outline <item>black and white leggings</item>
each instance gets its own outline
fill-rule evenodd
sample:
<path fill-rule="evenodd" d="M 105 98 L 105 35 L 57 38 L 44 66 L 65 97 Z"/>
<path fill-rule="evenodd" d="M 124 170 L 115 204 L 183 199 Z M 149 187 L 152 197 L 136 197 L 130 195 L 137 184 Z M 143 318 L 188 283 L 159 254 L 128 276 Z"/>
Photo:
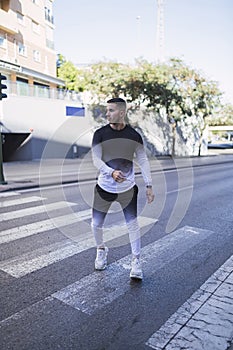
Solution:
<path fill-rule="evenodd" d="M 137 203 L 138 189 L 137 185 L 133 185 L 135 186 L 129 190 L 119 194 L 115 193 L 111 193 L 104 190 L 97 184 L 94 190 L 94 197 L 92 213 L 92 229 L 95 239 L 97 248 L 100 247 L 104 247 L 103 234 L 103 226 L 105 218 L 110 207 L 112 203 L 116 201 L 120 203 L 125 219 L 129 234 L 129 239 L 130 241 L 132 254 L 135 256 L 139 256 L 141 247 L 140 233 L 140 229 L 137 218 Z"/>

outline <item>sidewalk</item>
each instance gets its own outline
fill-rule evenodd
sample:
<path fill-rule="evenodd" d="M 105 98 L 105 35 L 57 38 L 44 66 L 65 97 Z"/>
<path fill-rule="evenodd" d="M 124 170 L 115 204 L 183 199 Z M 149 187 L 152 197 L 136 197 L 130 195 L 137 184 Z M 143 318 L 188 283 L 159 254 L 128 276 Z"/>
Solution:
<path fill-rule="evenodd" d="M 171 317 L 170 317 L 162 327 L 151 336 L 147 343 L 148 346 L 156 350 L 170 350 L 174 349 L 179 350 L 183 349 L 194 350 L 232 350 L 233 346 L 232 339 L 233 341 L 233 255 L 183 304 Z"/>
<path fill-rule="evenodd" d="M 6 191 L 19 190 L 30 188 L 35 188 L 40 186 L 59 185 L 67 183 L 78 182 L 88 180 L 94 180 L 97 174 L 96 170 L 93 166 L 92 161 L 89 156 L 83 159 L 79 158 L 71 159 L 54 159 L 14 162 L 3 163 L 4 180 L 8 183 L 3 185 L 0 184 L 0 192 Z M 169 157 L 158 157 L 150 160 L 151 168 L 152 172 L 162 171 L 170 169 L 204 166 L 208 166 L 214 164 L 233 162 L 233 154 L 219 154 L 215 155 L 196 157 L 173 158 Z M 136 173 L 140 173 L 140 170 L 136 168 Z"/>

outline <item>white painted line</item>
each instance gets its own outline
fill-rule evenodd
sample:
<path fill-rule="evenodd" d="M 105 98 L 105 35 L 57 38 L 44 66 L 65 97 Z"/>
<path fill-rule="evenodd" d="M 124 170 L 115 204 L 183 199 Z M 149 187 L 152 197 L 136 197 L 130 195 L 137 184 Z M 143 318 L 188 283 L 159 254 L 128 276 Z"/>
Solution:
<path fill-rule="evenodd" d="M 11 200 L 4 200 L 0 202 L 0 208 L 4 208 L 9 206 L 13 206 L 23 204 L 31 203 L 44 200 L 47 199 L 42 197 L 37 196 L 33 196 L 31 197 L 22 198 Z"/>
<path fill-rule="evenodd" d="M 193 168 L 193 167 L 189 165 L 189 166 L 182 167 L 178 168 L 180 167 L 176 167 L 173 169 L 164 169 L 161 171 L 159 172 L 161 173 L 165 173 L 163 172 L 170 173 L 176 172 L 174 173 L 181 172 L 186 172 Z M 175 164 L 174 165 L 175 167 Z"/>
<path fill-rule="evenodd" d="M 1 262 L 0 263 L 0 270 L 4 271 L 14 277 L 18 278 L 37 270 L 76 254 L 79 252 L 79 247 L 75 244 L 71 243 L 68 239 L 64 241 L 55 243 L 38 249 L 26 254 Z"/>
<path fill-rule="evenodd" d="M 0 262 L 0 270 L 4 271 L 14 277 L 19 278 L 34 271 L 38 270 L 51 264 L 69 257 L 82 252 L 87 249 L 91 248 L 95 246 L 95 242 L 93 236 L 91 232 L 85 232 L 85 233 L 77 237 L 77 241 L 73 242 L 69 240 L 66 240 L 52 244 L 25 254 Z M 109 234 L 106 233 L 106 242 L 122 236 L 127 233 L 127 228 L 125 224 L 121 225 L 118 224 L 109 228 Z M 140 228 L 151 224 L 156 221 L 149 218 L 144 217 L 140 217 L 139 222 Z"/>
<path fill-rule="evenodd" d="M 76 203 L 72 203 L 64 201 L 59 201 L 61 202 L 46 204 L 39 206 L 35 206 L 35 207 L 18 210 L 9 212 L 7 213 L 2 213 L 0 217 L 0 222 L 7 221 L 5 220 L 10 220 L 18 218 L 41 213 L 56 210 L 70 206 L 73 206 L 78 204 Z"/>
<path fill-rule="evenodd" d="M 97 310 L 102 308 L 130 290 L 129 281 L 129 271 L 130 267 L 131 255 L 129 255 L 108 266 L 106 270 L 99 272 L 95 272 L 53 294 L 52 297 L 56 298 L 65 303 L 81 311 L 90 315 Z M 146 278 L 150 278 L 153 273 L 195 246 L 210 235 L 212 231 L 193 228 L 186 226 L 177 230 L 161 239 L 148 245 L 142 249 L 143 267 L 144 273 Z"/>
<path fill-rule="evenodd" d="M 43 232 L 62 227 L 88 219 L 91 217 L 91 210 L 90 209 L 79 212 L 61 216 L 50 219 L 42 220 L 38 222 L 33 223 L 5 230 L 0 232 L 0 244 L 6 243 L 33 235 Z"/>
<path fill-rule="evenodd" d="M 156 350 L 175 349 L 182 349 L 197 350 L 204 349 L 208 350 L 219 349 L 224 350 L 228 349 L 232 339 L 233 305 L 232 301 L 233 297 L 233 255 L 174 313 L 163 326 L 150 337 L 146 343 L 150 347 Z"/>
<path fill-rule="evenodd" d="M 38 315 L 39 313 L 42 309 L 45 304 L 53 301 L 53 298 L 49 297 L 46 297 L 46 298 L 35 303 L 13 314 L 0 322 L 0 328 L 9 326 L 11 323 L 16 321 L 17 320 L 24 319 L 26 320 L 28 316 L 33 314 Z"/>
<path fill-rule="evenodd" d="M 0 199 L 1 197 L 6 198 L 4 197 L 19 196 L 20 194 L 20 192 L 0 192 Z"/>
<path fill-rule="evenodd" d="M 166 194 L 170 194 L 175 193 L 180 191 L 184 191 L 188 190 L 193 189 L 193 186 L 185 186 L 187 187 L 180 188 L 174 189 L 176 190 L 167 191 Z"/>

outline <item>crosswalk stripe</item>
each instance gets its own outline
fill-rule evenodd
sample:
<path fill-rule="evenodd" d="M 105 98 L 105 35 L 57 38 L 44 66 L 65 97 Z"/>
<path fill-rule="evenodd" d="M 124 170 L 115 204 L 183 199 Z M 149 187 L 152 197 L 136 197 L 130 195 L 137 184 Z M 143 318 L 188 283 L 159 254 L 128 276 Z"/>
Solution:
<path fill-rule="evenodd" d="M 22 255 L 19 257 L 12 258 L 3 262 L 0 262 L 0 269 L 6 272 L 12 276 L 18 278 L 43 267 L 45 267 L 55 262 L 62 260 L 75 254 L 79 251 L 77 245 L 73 244 L 68 240 L 66 240 L 61 242 L 57 242 L 53 244 L 48 245 L 42 248 L 37 249 L 32 252 Z"/>
<path fill-rule="evenodd" d="M 55 243 L 22 255 L 0 262 L 0 270 L 4 271 L 14 277 L 19 278 L 34 271 L 38 270 L 51 264 L 72 256 L 76 254 L 80 253 L 87 249 L 91 248 L 95 246 L 95 242 L 91 232 L 86 233 L 79 236 L 81 237 L 77 237 L 77 242 L 73 242 L 69 240 L 64 240 L 60 242 Z M 121 225 L 117 224 L 106 230 L 107 232 L 109 229 L 109 236 L 106 231 L 106 241 L 112 240 L 115 238 L 119 238 L 127 233 L 127 227 L 125 224 Z M 150 218 L 144 217 L 139 217 L 139 225 L 141 228 L 145 226 L 153 224 L 156 220 Z M 83 216 L 80 216 L 80 220 L 83 220 Z"/>
<path fill-rule="evenodd" d="M 97 310 L 112 302 L 119 297 L 124 294 L 130 289 L 128 281 L 130 275 L 124 270 L 129 270 L 130 266 L 131 254 L 109 265 L 106 270 L 99 272 L 95 272 L 68 286 L 53 294 L 53 297 L 87 314 L 91 315 Z M 156 270 L 160 269 L 173 260 L 177 258 L 213 233 L 214 232 L 186 226 L 177 230 L 161 239 L 146 246 L 142 250 L 143 264 L 145 276 L 151 276 Z"/>
<path fill-rule="evenodd" d="M 61 202 L 47 204 L 45 205 L 37 206 L 29 208 L 18 210 L 6 213 L 2 213 L 0 217 L 0 222 L 1 222 L 27 216 L 41 213 L 55 210 L 74 205 L 77 205 L 77 203 L 73 203 L 64 201 L 59 201 Z"/>
<path fill-rule="evenodd" d="M 29 317 L 28 316 L 28 315 L 37 314 L 41 311 L 42 307 L 47 303 L 49 303 L 53 301 L 53 298 L 51 297 L 46 297 L 46 298 L 26 307 L 19 311 L 0 321 L 0 328 L 9 326 L 10 324 L 16 320 L 17 320 Z"/>
<path fill-rule="evenodd" d="M 44 200 L 47 198 L 37 196 L 34 196 L 30 197 L 22 198 L 10 200 L 2 200 L 0 203 L 0 208 L 5 208 L 9 206 L 13 206 L 23 204 L 31 203 Z"/>
<path fill-rule="evenodd" d="M 50 219 L 41 220 L 41 221 L 25 225 L 5 230 L 0 232 L 0 244 L 7 243 L 19 239 L 31 236 L 32 235 L 58 228 L 59 228 L 76 223 L 82 221 L 91 217 L 91 210 L 89 209 L 78 212 L 57 217 Z"/>
<path fill-rule="evenodd" d="M 15 192 L 11 191 L 13 192 L 0 192 L 0 198 L 3 197 L 3 198 L 7 197 L 18 196 L 20 195 L 20 192 Z"/>

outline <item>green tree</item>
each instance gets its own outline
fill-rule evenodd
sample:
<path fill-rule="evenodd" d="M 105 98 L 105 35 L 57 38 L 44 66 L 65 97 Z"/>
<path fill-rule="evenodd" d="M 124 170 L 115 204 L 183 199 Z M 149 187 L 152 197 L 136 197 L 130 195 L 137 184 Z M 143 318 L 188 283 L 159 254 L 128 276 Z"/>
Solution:
<path fill-rule="evenodd" d="M 123 64 L 114 62 L 99 62 L 84 68 L 78 72 L 77 83 L 78 88 L 80 91 L 80 88 L 90 91 L 93 95 L 93 97 L 101 102 L 105 101 L 109 97 L 115 96 L 119 94 L 115 89 L 115 82 L 120 80 L 120 79 L 124 80 L 125 74 L 129 67 Z"/>
<path fill-rule="evenodd" d="M 121 91 L 127 97 L 129 101 L 134 102 L 138 105 L 143 104 L 148 108 L 153 110 L 160 115 L 165 114 L 167 121 L 171 124 L 173 132 L 173 139 L 172 154 L 175 155 L 175 147 L 177 128 L 180 122 L 185 120 L 186 118 L 191 117 L 195 120 L 194 124 L 199 133 L 200 138 L 199 155 L 201 150 L 202 135 L 207 123 L 206 118 L 211 116 L 220 103 L 221 92 L 219 91 L 216 83 L 211 81 L 207 81 L 202 75 L 187 66 L 179 59 L 171 59 L 168 64 L 154 65 L 145 61 L 139 61 L 137 67 L 130 70 L 127 78 L 124 82 L 118 81 L 115 87 L 116 91 Z"/>
<path fill-rule="evenodd" d="M 175 87 L 177 94 L 180 98 L 176 102 L 176 108 L 174 109 L 175 115 L 175 121 L 177 122 L 188 117 L 192 117 L 194 130 L 199 134 L 199 150 L 198 155 L 201 155 L 201 149 L 203 133 L 206 128 L 208 121 L 221 106 L 221 102 L 222 92 L 219 90 L 218 85 L 215 81 L 209 81 L 198 72 L 184 65 L 182 61 L 178 60 L 172 60 L 173 79 L 176 82 Z"/>
<path fill-rule="evenodd" d="M 77 91 L 77 76 L 78 72 L 77 69 L 73 63 L 69 61 L 66 61 L 64 57 L 61 54 L 60 57 L 60 63 L 58 69 L 58 77 L 64 80 L 66 89 L 68 90 L 72 90 Z"/>
<path fill-rule="evenodd" d="M 216 126 L 233 125 L 233 105 L 228 103 L 224 105 L 223 105 L 221 109 L 213 115 L 213 117 L 208 121 L 209 125 L 214 126 Z"/>
<path fill-rule="evenodd" d="M 57 57 L 57 63 L 56 61 L 57 69 L 59 69 L 66 61 L 65 57 L 61 54 L 58 54 Z"/>

